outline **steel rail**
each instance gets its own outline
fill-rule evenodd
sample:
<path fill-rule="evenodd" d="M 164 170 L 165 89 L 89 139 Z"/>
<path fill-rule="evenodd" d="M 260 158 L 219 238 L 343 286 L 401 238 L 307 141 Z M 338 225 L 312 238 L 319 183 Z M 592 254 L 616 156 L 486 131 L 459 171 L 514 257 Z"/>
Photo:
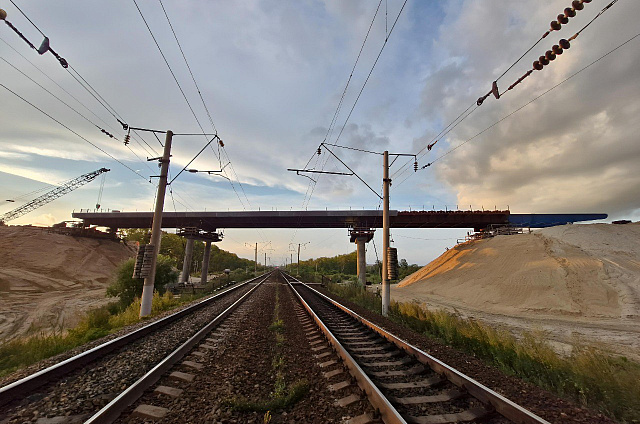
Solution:
<path fill-rule="evenodd" d="M 159 380 L 164 374 L 187 354 L 262 284 L 267 279 L 272 275 L 273 271 L 265 275 L 263 273 L 264 278 L 250 290 L 211 321 L 166 357 L 153 368 L 86 421 L 85 424 L 108 424 L 113 422 L 118 419 L 122 412 L 137 400 L 149 388 Z M 263 276 L 261 276 L 249 281 L 255 281 Z"/>
<path fill-rule="evenodd" d="M 407 424 L 406 421 L 372 381 L 342 345 L 314 311 L 311 307 L 302 297 L 287 278 L 285 278 L 288 284 L 296 295 L 301 303 L 311 316 L 334 349 L 343 361 L 350 373 L 357 382 L 360 388 L 366 393 L 369 400 L 372 405 L 380 415 L 386 424 Z M 287 276 L 294 279 L 297 283 L 305 284 L 291 276 Z"/>
<path fill-rule="evenodd" d="M 434 371 L 444 376 L 455 385 L 464 389 L 471 395 L 486 405 L 490 405 L 496 412 L 518 424 L 550 424 L 549 422 L 494 391 L 441 361 L 362 317 L 350 309 L 291 276 L 288 276 L 298 283 L 304 286 L 318 296 L 337 307 L 410 355 L 414 356 L 418 361 L 428 366 Z M 315 320 L 319 321 L 316 314 L 310 311 Z M 295 293 L 301 298 L 300 294 L 294 289 Z M 310 310 L 305 301 L 305 307 Z"/>
<path fill-rule="evenodd" d="M 104 343 L 28 376 L 0 388 L 0 406 L 4 405 L 31 392 L 36 389 L 77 369 L 155 331 L 189 314 L 206 306 L 216 300 L 266 275 L 263 274 L 201 301 L 191 306 L 129 333 Z"/>

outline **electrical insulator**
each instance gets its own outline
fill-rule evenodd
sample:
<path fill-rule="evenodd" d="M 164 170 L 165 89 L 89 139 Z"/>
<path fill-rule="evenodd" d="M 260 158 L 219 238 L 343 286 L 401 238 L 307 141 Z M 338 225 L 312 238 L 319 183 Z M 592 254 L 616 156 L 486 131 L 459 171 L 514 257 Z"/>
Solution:
<path fill-rule="evenodd" d="M 321 155 L 322 152 L 320 147 L 318 147 L 317 151 L 317 155 Z"/>
<path fill-rule="evenodd" d="M 418 168 L 418 163 L 416 160 L 414 163 L 414 172 L 417 172 Z"/>
<path fill-rule="evenodd" d="M 398 262 L 397 249 L 392 247 L 388 247 L 387 254 L 387 274 L 388 280 L 398 280 Z"/>
<path fill-rule="evenodd" d="M 573 9 L 577 11 L 578 10 L 583 10 L 584 7 L 583 2 L 582 2 L 579 0 L 574 0 L 573 2 L 572 0 L 572 5 Z"/>
<path fill-rule="evenodd" d="M 7 14 L 5 10 L 1 9 L 0 10 L 0 20 L 5 20 L 7 16 Z"/>
<path fill-rule="evenodd" d="M 565 50 L 570 48 L 570 43 L 569 41 L 565 39 L 561 39 L 559 42 L 560 47 Z"/>
<path fill-rule="evenodd" d="M 557 55 L 561 55 L 563 53 L 563 49 L 558 45 L 554 45 L 553 47 L 552 45 L 552 51 Z"/>
<path fill-rule="evenodd" d="M 130 143 L 130 134 L 126 134 L 124 138 L 124 144 L 127 145 Z"/>
<path fill-rule="evenodd" d="M 544 66 L 548 65 L 549 64 L 549 60 L 544 56 L 540 56 L 538 60 Z"/>
<path fill-rule="evenodd" d="M 564 10 L 564 14 L 567 18 L 574 17 L 576 16 L 576 12 L 574 9 L 570 8 L 565 8 Z"/>
<path fill-rule="evenodd" d="M 556 56 L 556 55 L 553 51 L 549 50 L 545 53 L 545 57 L 550 61 L 551 61 L 555 60 Z"/>
<path fill-rule="evenodd" d="M 218 140 L 220 147 L 224 147 L 224 143 L 223 143 L 222 139 L 220 139 Z"/>
<path fill-rule="evenodd" d="M 561 29 L 562 25 L 557 21 L 553 20 L 550 24 L 551 29 L 556 31 Z"/>
<path fill-rule="evenodd" d="M 533 62 L 533 68 L 536 70 L 541 70 L 543 69 L 543 65 L 537 60 Z"/>
<path fill-rule="evenodd" d="M 561 23 L 562 24 L 567 24 L 569 20 L 564 14 L 559 14 L 557 17 L 557 21 Z"/>

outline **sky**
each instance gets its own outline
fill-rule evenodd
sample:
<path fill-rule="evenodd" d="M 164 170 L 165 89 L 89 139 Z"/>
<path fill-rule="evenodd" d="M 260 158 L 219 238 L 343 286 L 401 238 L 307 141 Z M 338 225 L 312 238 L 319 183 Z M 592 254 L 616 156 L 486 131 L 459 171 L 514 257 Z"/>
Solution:
<path fill-rule="evenodd" d="M 391 209 L 509 209 L 512 213 L 609 213 L 609 219 L 640 219 L 640 119 L 640 36 L 619 47 L 637 34 L 640 1 L 620 0 L 587 27 L 563 54 L 498 99 L 490 96 L 476 109 L 475 101 L 490 90 L 494 79 L 502 92 L 532 67 L 532 62 L 563 38 L 570 38 L 610 2 L 594 0 L 558 31 L 552 32 L 503 75 L 549 28 L 549 23 L 570 4 L 569 0 L 540 2 L 495 0 L 425 1 L 405 0 L 203 1 L 138 0 L 139 6 L 182 89 L 176 83 L 133 1 L 69 1 L 14 1 L 49 38 L 51 47 L 69 62 L 123 120 L 131 126 L 200 135 L 173 137 L 170 173 L 176 176 L 210 139 L 200 133 L 217 133 L 226 145 L 219 160 L 217 147 L 205 150 L 188 168 L 224 171 L 226 176 L 184 173 L 171 185 L 164 210 L 226 210 L 378 209 L 380 199 L 354 176 L 312 175 L 316 182 L 286 170 L 308 166 L 335 172 L 349 171 L 325 151 L 315 155 L 320 142 L 377 152 L 419 153 L 419 172 L 402 156 L 392 165 Z M 50 53 L 39 56 L 6 25 L 0 25 L 0 85 L 0 178 L 0 215 L 58 184 L 105 166 L 112 170 L 105 175 L 101 208 L 128 211 L 153 210 L 158 168 L 145 158 L 161 155 L 161 145 L 151 133 L 133 132 L 130 146 L 123 145 L 125 132 L 115 119 Z M 349 243 L 347 230 L 223 230 L 225 237 L 219 246 L 251 259 L 255 242 L 271 264 L 283 264 L 300 242 L 302 259 L 348 253 L 356 247 Z M 463 238 L 469 229 L 392 230 L 393 245 L 408 262 L 424 265 Z M 70 219 L 73 210 L 96 208 L 101 178 L 11 223 L 46 225 Z M 333 146 L 332 150 L 377 192 L 381 191 L 382 156 Z M 43 37 L 10 2 L 0 1 L 10 22 L 38 47 Z M 367 248 L 367 261 L 373 264 L 382 247 L 380 230 Z M 195 87 L 163 11 L 163 4 L 200 90 Z M 59 124 L 9 92 L 8 88 L 57 120 Z M 67 107 L 22 73 L 67 103 Z M 94 124 L 116 136 L 114 140 L 103 134 Z M 199 91 L 215 126 L 211 125 Z M 431 152 L 424 148 L 438 139 Z M 584 68 L 615 48 L 608 56 Z"/>

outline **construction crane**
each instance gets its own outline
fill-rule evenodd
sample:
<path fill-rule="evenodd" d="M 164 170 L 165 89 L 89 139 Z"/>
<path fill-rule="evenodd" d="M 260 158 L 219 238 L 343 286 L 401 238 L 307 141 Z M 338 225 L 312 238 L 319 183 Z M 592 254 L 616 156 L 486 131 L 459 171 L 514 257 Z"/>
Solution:
<path fill-rule="evenodd" d="M 23 205 L 0 216 L 0 224 L 5 224 L 9 221 L 17 218 L 43 206 L 76 189 L 92 181 L 100 175 L 111 170 L 106 168 L 102 168 L 96 171 L 82 175 L 55 188 Z"/>

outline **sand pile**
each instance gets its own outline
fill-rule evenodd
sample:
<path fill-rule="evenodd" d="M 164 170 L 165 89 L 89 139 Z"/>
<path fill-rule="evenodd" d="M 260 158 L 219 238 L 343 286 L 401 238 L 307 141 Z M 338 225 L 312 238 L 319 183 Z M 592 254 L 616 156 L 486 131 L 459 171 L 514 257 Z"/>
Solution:
<path fill-rule="evenodd" d="M 502 236 L 458 245 L 400 283 L 394 293 L 395 297 L 410 300 L 441 302 L 451 306 L 513 316 L 570 316 L 596 318 L 640 319 L 640 223 L 621 225 L 606 224 L 568 225 L 539 230 L 529 234 Z"/>
<path fill-rule="evenodd" d="M 24 334 L 29 331 L 66 328 L 75 324 L 79 311 L 105 303 L 105 289 L 117 265 L 135 254 L 134 249 L 113 241 L 69 236 L 49 233 L 44 228 L 11 226 L 0 228 L 0 341 L 5 340 Z"/>
<path fill-rule="evenodd" d="M 605 224 L 569 225 L 538 230 L 530 234 L 504 236 L 458 245 L 441 256 L 391 289 L 392 299 L 398 301 L 416 301 L 431 308 L 446 309 L 511 331 L 517 335 L 524 331 L 544 331 L 547 339 L 559 352 L 568 353 L 576 343 L 595 345 L 606 351 L 626 356 L 640 362 L 640 223 L 621 225 Z"/>

